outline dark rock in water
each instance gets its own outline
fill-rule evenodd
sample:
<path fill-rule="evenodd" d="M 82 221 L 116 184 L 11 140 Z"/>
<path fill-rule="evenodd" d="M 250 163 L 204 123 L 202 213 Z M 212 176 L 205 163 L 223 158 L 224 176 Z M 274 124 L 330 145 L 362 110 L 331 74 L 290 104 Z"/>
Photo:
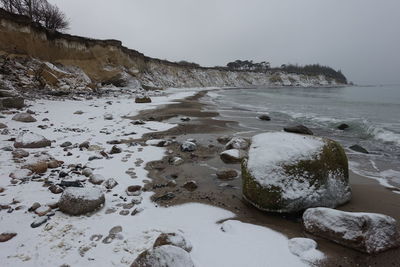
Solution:
<path fill-rule="evenodd" d="M 303 125 L 295 125 L 297 126 L 293 126 L 285 127 L 284 130 L 285 132 L 298 133 L 298 134 L 313 135 L 313 133 L 310 129 Z"/>
<path fill-rule="evenodd" d="M 386 250 L 400 246 L 400 235 L 397 229 L 395 219 L 386 215 L 371 213 L 363 213 L 347 212 L 326 208 L 310 208 L 305 211 L 303 215 L 303 221 L 306 231 L 316 235 L 330 240 L 345 246 L 370 254 L 374 254 L 382 252 Z"/>
<path fill-rule="evenodd" d="M 152 101 L 150 97 L 146 96 L 137 96 L 135 99 L 135 103 L 151 103 Z"/>
<path fill-rule="evenodd" d="M 59 209 L 63 212 L 72 215 L 80 215 L 88 213 L 96 210 L 102 206 L 105 202 L 105 197 L 102 191 L 98 188 L 80 188 L 68 187 L 63 193 L 58 202 Z"/>
<path fill-rule="evenodd" d="M 237 177 L 238 173 L 235 169 L 231 169 L 224 168 L 220 169 L 219 169 L 216 174 L 218 179 L 225 180 L 231 180 Z"/>
<path fill-rule="evenodd" d="M 61 181 L 58 185 L 64 188 L 67 187 L 83 187 L 82 183 L 78 181 Z"/>
<path fill-rule="evenodd" d="M 265 121 L 270 121 L 271 119 L 268 115 L 264 114 L 262 114 L 256 117 L 259 119 Z"/>
<path fill-rule="evenodd" d="M 188 117 L 183 117 L 182 116 L 181 121 L 186 122 L 192 120 Z"/>
<path fill-rule="evenodd" d="M 350 146 L 349 148 L 354 151 L 366 154 L 369 154 L 369 152 L 364 148 L 359 145 L 352 145 L 354 146 Z"/>
<path fill-rule="evenodd" d="M 189 191 L 193 191 L 197 189 L 198 187 L 197 183 L 196 182 L 192 180 L 193 181 L 189 181 L 184 184 L 183 187 Z"/>
<path fill-rule="evenodd" d="M 143 125 L 146 123 L 142 120 L 136 120 L 130 123 L 134 124 L 132 125 Z"/>
<path fill-rule="evenodd" d="M 13 238 L 18 234 L 14 233 L 1 233 L 0 236 L 0 242 L 4 242 L 8 241 Z"/>
<path fill-rule="evenodd" d="M 166 245 L 158 247 L 152 249 L 146 250 L 139 255 L 132 264 L 131 267 L 165 267 L 170 266 L 181 267 L 185 266 L 186 267 L 193 267 L 195 266 L 191 258 L 189 253 L 183 249 L 179 247 L 170 245 Z"/>
<path fill-rule="evenodd" d="M 174 193 L 170 192 L 167 193 L 159 197 L 155 198 L 155 202 L 160 201 L 166 201 L 171 200 L 176 197 Z"/>
<path fill-rule="evenodd" d="M 342 124 L 340 124 L 337 128 L 340 130 L 345 130 L 345 129 L 349 128 L 349 125 L 344 123 Z"/>
<path fill-rule="evenodd" d="M 19 113 L 15 115 L 14 115 L 12 119 L 12 120 L 22 122 L 29 123 L 38 121 L 33 117 L 32 116 L 32 115 L 28 113 Z"/>

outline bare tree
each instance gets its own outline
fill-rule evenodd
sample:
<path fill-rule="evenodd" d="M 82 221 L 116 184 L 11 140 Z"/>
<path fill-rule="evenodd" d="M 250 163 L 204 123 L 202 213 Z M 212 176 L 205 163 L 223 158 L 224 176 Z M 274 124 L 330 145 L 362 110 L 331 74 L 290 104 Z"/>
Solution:
<path fill-rule="evenodd" d="M 56 6 L 51 4 L 46 0 L 0 0 L 1 6 L 7 11 L 16 14 L 28 16 L 33 22 L 39 23 L 43 26 L 50 30 L 58 30 L 62 31 L 68 29 L 69 22 L 65 14 Z"/>

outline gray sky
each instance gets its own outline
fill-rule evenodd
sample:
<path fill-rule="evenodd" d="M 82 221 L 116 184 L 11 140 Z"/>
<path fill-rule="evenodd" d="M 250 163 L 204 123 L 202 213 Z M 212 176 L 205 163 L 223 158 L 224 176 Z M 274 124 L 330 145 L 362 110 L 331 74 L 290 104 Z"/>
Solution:
<path fill-rule="evenodd" d="M 318 63 L 342 70 L 349 80 L 361 83 L 400 83 L 400 0 L 394 0 L 170 0 L 48 0 L 59 6 L 71 20 L 71 28 L 69 33 L 95 38 L 121 40 L 125 46 L 139 51 L 149 56 L 175 61 L 184 60 L 196 62 L 206 66 L 223 65 L 230 61 L 238 59 L 248 59 L 258 61 L 269 61 L 274 67 L 286 63 Z"/>

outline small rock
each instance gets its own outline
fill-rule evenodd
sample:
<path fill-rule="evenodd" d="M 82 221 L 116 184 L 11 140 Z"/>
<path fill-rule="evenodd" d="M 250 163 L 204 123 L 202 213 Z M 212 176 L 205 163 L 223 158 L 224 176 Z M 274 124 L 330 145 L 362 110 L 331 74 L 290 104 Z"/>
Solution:
<path fill-rule="evenodd" d="M 102 175 L 98 174 L 92 174 L 89 178 L 89 182 L 93 183 L 91 184 L 99 185 L 103 183 L 105 179 Z"/>
<path fill-rule="evenodd" d="M 131 199 L 131 203 L 135 204 L 137 205 L 141 203 L 143 199 L 141 196 L 135 196 Z"/>
<path fill-rule="evenodd" d="M 62 161 L 54 160 L 52 160 L 47 163 L 48 167 L 48 168 L 53 169 L 61 167 L 64 162 Z"/>
<path fill-rule="evenodd" d="M 82 143 L 79 145 L 80 150 L 81 149 L 82 150 L 84 148 L 88 149 L 90 145 L 89 141 L 86 141 Z"/>
<path fill-rule="evenodd" d="M 3 187 L 0 187 L 0 193 L 3 193 L 5 190 Z"/>
<path fill-rule="evenodd" d="M 270 121 L 271 120 L 270 116 L 269 116 L 265 114 L 260 114 L 262 115 L 259 115 L 256 117 L 260 120 L 266 121 Z"/>
<path fill-rule="evenodd" d="M 293 238 L 289 240 L 288 245 L 290 252 L 295 255 L 299 257 L 303 260 L 312 262 L 318 259 L 323 259 L 325 256 L 321 252 L 317 250 L 317 244 L 314 240 L 307 238 Z"/>
<path fill-rule="evenodd" d="M 166 201 L 171 200 L 177 196 L 174 193 L 170 192 L 167 193 L 159 197 L 155 198 L 155 200 L 156 202 L 161 200 L 162 201 Z"/>
<path fill-rule="evenodd" d="M 130 211 L 125 209 L 125 210 L 120 211 L 119 214 L 123 216 L 125 216 L 129 215 Z"/>
<path fill-rule="evenodd" d="M 172 181 L 168 181 L 167 186 L 170 187 L 176 187 L 177 186 L 177 182 L 174 180 L 170 180 Z"/>
<path fill-rule="evenodd" d="M 68 176 L 68 173 L 64 171 L 60 171 L 59 173 L 59 177 L 62 178 L 64 178 Z"/>
<path fill-rule="evenodd" d="M 68 141 L 65 142 L 60 145 L 60 147 L 64 147 L 63 148 L 72 146 L 72 143 Z"/>
<path fill-rule="evenodd" d="M 197 145 L 194 143 L 193 142 L 185 141 L 185 142 L 181 144 L 181 151 L 184 152 L 192 152 L 196 150 L 197 149 Z"/>
<path fill-rule="evenodd" d="M 197 189 L 198 187 L 197 183 L 195 182 L 197 181 L 191 180 L 192 181 L 188 181 L 182 186 L 189 191 L 193 191 Z"/>
<path fill-rule="evenodd" d="M 39 216 L 43 216 L 47 214 L 47 213 L 51 211 L 51 208 L 47 206 L 41 206 L 35 210 L 35 213 Z"/>
<path fill-rule="evenodd" d="M 21 180 L 26 178 L 32 175 L 32 171 L 31 171 L 27 169 L 19 169 L 17 170 L 16 170 L 11 173 L 10 173 L 9 177 L 13 179 L 16 179 Z"/>
<path fill-rule="evenodd" d="M 6 242 L 10 240 L 16 236 L 18 234 L 16 233 L 9 233 L 5 232 L 7 233 L 1 233 L 0 236 L 0 242 Z"/>
<path fill-rule="evenodd" d="M 58 185 L 62 187 L 83 187 L 83 186 L 80 181 L 61 181 Z"/>
<path fill-rule="evenodd" d="M 230 164 L 239 163 L 246 157 L 246 153 L 244 151 L 236 149 L 229 149 L 231 150 L 227 150 L 221 153 L 220 152 L 220 157 L 223 162 L 226 163 Z"/>
<path fill-rule="evenodd" d="M 185 251 L 190 252 L 192 251 L 192 245 L 185 237 L 178 233 L 163 233 L 158 236 L 153 246 L 153 248 L 159 247 L 165 245 L 170 245 L 178 247 L 185 250 Z"/>
<path fill-rule="evenodd" d="M 81 115 L 84 113 L 84 112 L 80 110 L 76 111 L 72 114 Z"/>
<path fill-rule="evenodd" d="M 238 137 L 233 137 L 226 145 L 226 149 L 235 149 L 246 150 L 249 146 L 249 142 L 246 140 L 242 138 Z"/>
<path fill-rule="evenodd" d="M 178 157 L 173 157 L 170 161 L 171 164 L 176 166 L 180 165 L 184 163 L 184 160 L 182 158 Z"/>
<path fill-rule="evenodd" d="M 99 159 L 103 159 L 103 157 L 99 156 L 90 156 L 88 159 L 88 161 L 99 160 Z"/>
<path fill-rule="evenodd" d="M 181 120 L 182 121 L 186 122 L 192 120 L 188 117 L 182 117 Z"/>
<path fill-rule="evenodd" d="M 132 186 L 128 186 L 128 188 L 126 190 L 126 194 L 129 196 L 137 196 L 141 194 L 141 191 L 142 187 L 138 185 L 134 185 Z"/>
<path fill-rule="evenodd" d="M 152 101 L 150 97 L 141 95 L 142 96 L 137 96 L 135 99 L 135 103 L 151 103 Z"/>
<path fill-rule="evenodd" d="M 1 149 L 1 150 L 5 151 L 10 152 L 14 150 L 13 147 L 10 146 L 6 146 Z"/>
<path fill-rule="evenodd" d="M 111 114 L 104 114 L 104 116 L 103 116 L 105 120 L 113 120 L 113 115 Z"/>
<path fill-rule="evenodd" d="M 107 179 L 104 183 L 105 184 L 103 184 L 106 189 L 113 189 L 116 185 L 117 187 L 118 183 L 115 179 L 111 178 Z"/>
<path fill-rule="evenodd" d="M 34 211 L 40 207 L 41 207 L 41 204 L 37 202 L 33 203 L 32 205 L 28 210 L 29 212 L 33 212 Z"/>
<path fill-rule="evenodd" d="M 41 161 L 36 163 L 28 165 L 27 168 L 33 172 L 39 174 L 45 173 L 47 171 L 48 167 L 48 166 L 47 162 Z"/>
<path fill-rule="evenodd" d="M 2 123 L 0 123 L 0 129 L 4 129 L 8 127 L 6 124 Z"/>
<path fill-rule="evenodd" d="M 32 133 L 22 133 L 17 136 L 14 145 L 15 148 L 41 148 L 49 146 L 51 146 L 51 141 L 40 135 Z"/>
<path fill-rule="evenodd" d="M 295 125 L 297 126 L 293 126 L 285 127 L 284 130 L 285 132 L 298 133 L 298 134 L 313 135 L 313 133 L 310 129 L 303 125 Z"/>
<path fill-rule="evenodd" d="M 27 157 L 29 156 L 29 152 L 25 151 L 27 150 L 19 149 L 15 149 L 16 150 L 12 151 L 12 154 L 14 158 L 22 158 Z"/>
<path fill-rule="evenodd" d="M 122 149 L 115 145 L 111 148 L 111 149 L 109 153 L 112 154 L 118 154 L 122 152 Z"/>
<path fill-rule="evenodd" d="M 143 125 L 146 123 L 142 120 L 137 120 L 130 122 L 134 125 Z"/>
<path fill-rule="evenodd" d="M 47 188 L 54 194 L 59 194 L 63 192 L 64 191 L 63 188 L 57 185 L 53 185 L 55 184 L 51 185 Z"/>
<path fill-rule="evenodd" d="M 19 113 L 15 115 L 12 119 L 12 120 L 22 122 L 29 123 L 38 121 L 33 117 L 32 116 L 32 115 L 28 113 Z"/>
<path fill-rule="evenodd" d="M 344 130 L 350 127 L 348 124 L 342 123 L 344 124 L 340 124 L 337 128 L 340 130 Z"/>
<path fill-rule="evenodd" d="M 355 145 L 348 147 L 352 150 L 360 153 L 369 154 L 369 153 L 366 149 L 359 145 Z"/>
<path fill-rule="evenodd" d="M 91 177 L 89 176 L 93 175 L 93 173 L 91 169 L 90 168 L 86 168 L 82 170 L 82 174 L 87 177 Z"/>
<path fill-rule="evenodd" d="M 223 169 L 219 169 L 216 174 L 218 179 L 225 180 L 231 180 L 238 176 L 238 172 L 234 169 L 222 168 Z"/>
<path fill-rule="evenodd" d="M 49 218 L 46 216 L 42 216 L 44 217 L 38 217 L 31 225 L 32 228 L 36 228 L 42 225 L 47 222 Z"/>

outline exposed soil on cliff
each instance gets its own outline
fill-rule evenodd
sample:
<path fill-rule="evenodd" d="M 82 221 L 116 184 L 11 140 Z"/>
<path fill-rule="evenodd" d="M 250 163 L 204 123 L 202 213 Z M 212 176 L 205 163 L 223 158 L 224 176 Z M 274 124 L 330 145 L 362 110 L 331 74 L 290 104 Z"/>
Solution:
<path fill-rule="evenodd" d="M 240 126 L 235 122 L 231 121 L 217 120 L 218 113 L 207 111 L 207 105 L 198 101 L 207 93 L 202 91 L 196 95 L 159 109 L 141 112 L 135 119 L 165 121 L 178 124 L 178 126 L 167 131 L 148 134 L 141 141 L 156 139 L 175 140 L 172 144 L 167 147 L 167 155 L 160 161 L 150 162 L 146 167 L 153 182 L 146 185 L 146 189 L 155 192 L 153 200 L 163 206 L 177 205 L 189 202 L 198 202 L 220 207 L 234 212 L 240 221 L 268 227 L 284 234 L 290 238 L 297 237 L 309 237 L 314 239 L 318 242 L 319 248 L 329 257 L 320 266 L 398 266 L 400 262 L 400 249 L 392 250 L 374 256 L 368 255 L 346 248 L 323 239 L 311 236 L 304 231 L 301 222 L 301 214 L 293 215 L 280 215 L 262 212 L 243 201 L 241 191 L 240 164 L 224 164 L 218 154 L 224 150 L 224 145 L 217 141 L 218 136 L 231 135 L 241 131 Z M 379 185 L 373 180 L 351 173 L 351 181 L 353 192 L 353 197 L 351 201 L 339 209 L 347 211 L 372 212 L 382 213 L 393 217 L 399 221 L 400 213 L 399 196 Z M 226 181 L 216 178 L 216 171 L 223 167 L 238 170 L 239 176 L 234 179 Z M 188 139 L 195 139 L 198 146 L 194 152 L 182 152 L 179 144 Z M 183 163 L 177 166 L 171 163 L 174 157 L 179 157 L 183 159 Z M 184 185 L 193 180 L 197 185 L 196 189 Z M 176 187 L 171 187 L 171 181 L 176 182 Z"/>

